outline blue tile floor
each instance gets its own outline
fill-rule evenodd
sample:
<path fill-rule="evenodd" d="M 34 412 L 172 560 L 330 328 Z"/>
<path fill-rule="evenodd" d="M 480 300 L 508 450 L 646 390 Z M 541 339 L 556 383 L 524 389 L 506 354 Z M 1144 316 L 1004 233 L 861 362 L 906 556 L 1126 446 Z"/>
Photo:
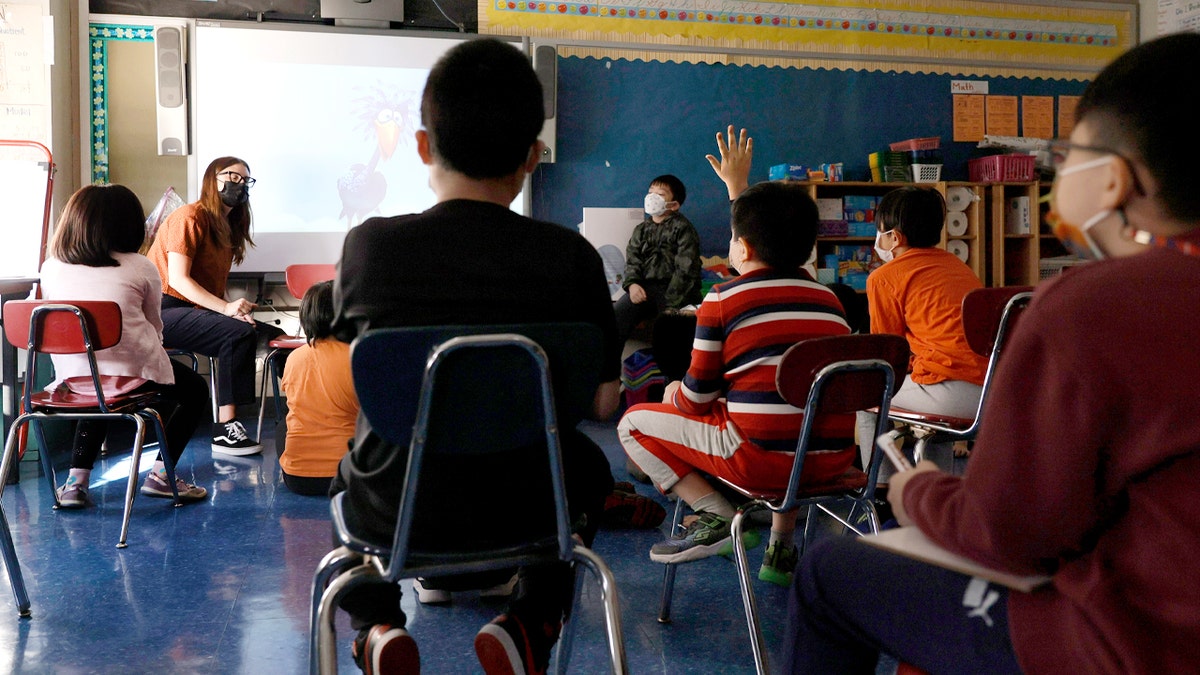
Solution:
<path fill-rule="evenodd" d="M 0 673 L 114 673 L 297 674 L 306 672 L 311 575 L 332 541 L 326 499 L 294 495 L 283 486 L 269 429 L 261 456 L 234 458 L 212 455 L 206 437 L 196 436 L 180 462 L 180 475 L 210 490 L 205 502 L 173 509 L 169 501 L 139 496 L 135 502 L 127 549 L 117 549 L 129 452 L 117 450 L 99 462 L 93 475 L 95 509 L 56 511 L 37 461 L 22 461 L 20 483 L 6 488 L 2 499 L 32 602 L 32 618 L 19 620 L 4 576 L 0 585 Z M 648 548 L 664 534 L 657 530 L 603 530 L 593 547 L 610 564 L 617 581 L 630 673 L 753 673 L 754 668 L 732 561 L 720 556 L 679 567 L 671 625 L 656 622 L 664 567 L 648 560 Z M 404 606 L 426 673 L 479 673 L 471 642 L 478 628 L 502 611 L 503 602 L 469 593 L 456 594 L 451 606 L 420 606 L 405 582 Z M 608 673 L 599 591 L 590 577 L 584 585 L 569 672 Z M 786 613 L 784 589 L 754 581 L 767 641 L 773 650 L 778 645 Z M 605 448 L 618 481 L 628 478 L 613 424 L 590 424 L 586 430 Z M 352 635 L 345 615 L 338 615 L 339 663 L 341 673 L 357 673 L 348 649 Z M 649 486 L 637 484 L 638 492 L 670 504 Z M 757 570 L 763 548 L 750 551 L 751 565 Z M 155 453 L 150 449 L 142 459 L 147 471 Z"/>

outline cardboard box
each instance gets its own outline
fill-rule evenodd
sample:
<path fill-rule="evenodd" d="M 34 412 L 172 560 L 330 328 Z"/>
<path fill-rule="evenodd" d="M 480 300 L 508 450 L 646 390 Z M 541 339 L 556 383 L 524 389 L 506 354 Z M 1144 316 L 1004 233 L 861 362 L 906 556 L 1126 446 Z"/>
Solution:
<path fill-rule="evenodd" d="M 876 200 L 875 196 L 854 195 L 848 195 L 843 198 L 844 214 L 845 219 L 852 223 L 861 222 L 874 223 Z"/>
<path fill-rule="evenodd" d="M 803 165 L 783 163 L 769 167 L 769 180 L 780 180 L 785 179 L 808 180 L 808 168 Z"/>
<path fill-rule="evenodd" d="M 846 220 L 827 220 L 823 219 L 818 222 L 818 236 L 847 236 L 850 234 L 849 225 Z"/>
<path fill-rule="evenodd" d="M 1005 223 L 1005 233 L 1011 235 L 1026 235 L 1031 234 L 1031 205 L 1029 196 L 1020 196 L 1009 199 L 1008 211 Z"/>
<path fill-rule="evenodd" d="M 816 202 L 818 209 L 819 219 L 825 221 L 836 221 L 843 220 L 843 202 L 841 198 L 816 198 Z"/>

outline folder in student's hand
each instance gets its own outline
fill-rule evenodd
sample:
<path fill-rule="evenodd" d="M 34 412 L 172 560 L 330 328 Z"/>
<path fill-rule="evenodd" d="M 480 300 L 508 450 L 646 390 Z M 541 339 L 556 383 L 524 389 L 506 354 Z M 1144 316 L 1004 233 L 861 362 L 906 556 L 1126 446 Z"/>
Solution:
<path fill-rule="evenodd" d="M 949 551 L 928 538 L 920 529 L 914 526 L 908 526 L 881 531 L 877 534 L 867 535 L 859 538 L 864 543 L 911 558 L 971 576 L 982 578 L 1021 592 L 1029 592 L 1050 581 L 1051 577 L 1043 575 L 1017 575 L 989 568 L 970 559 Z"/>

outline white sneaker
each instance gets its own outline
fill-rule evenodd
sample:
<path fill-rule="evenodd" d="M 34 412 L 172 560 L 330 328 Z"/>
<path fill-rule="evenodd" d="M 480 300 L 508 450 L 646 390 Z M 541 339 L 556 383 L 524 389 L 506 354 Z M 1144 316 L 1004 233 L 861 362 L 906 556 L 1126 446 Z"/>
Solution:
<path fill-rule="evenodd" d="M 517 582 L 517 574 L 514 573 L 510 579 L 493 587 L 480 589 L 480 597 L 506 597 L 512 594 L 514 588 Z"/>
<path fill-rule="evenodd" d="M 451 592 L 446 590 L 436 589 L 430 589 L 423 586 L 421 578 L 414 578 L 412 582 L 414 592 L 416 593 L 418 601 L 422 604 L 443 604 L 451 602 Z"/>
<path fill-rule="evenodd" d="M 249 437 L 244 427 L 239 421 L 234 420 L 229 422 L 214 424 L 213 438 L 211 448 L 213 453 L 237 456 L 252 455 L 261 452 L 262 448 L 261 444 Z"/>

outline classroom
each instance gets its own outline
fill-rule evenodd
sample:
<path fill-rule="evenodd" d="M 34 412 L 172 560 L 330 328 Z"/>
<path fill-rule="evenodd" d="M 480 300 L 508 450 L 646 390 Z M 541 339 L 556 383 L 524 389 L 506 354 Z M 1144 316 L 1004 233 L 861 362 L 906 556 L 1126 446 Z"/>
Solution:
<path fill-rule="evenodd" d="M 1104 528 L 1137 509 L 1139 488 L 1189 493 L 1152 472 L 1190 467 L 1200 432 L 1160 428 L 1141 402 L 1127 414 L 1104 407 L 1126 373 L 1167 373 L 1148 353 L 1073 382 L 1061 342 L 1084 331 L 1067 325 L 1035 349 L 1027 318 L 1054 315 L 1038 292 L 1084 276 L 1092 258 L 1120 258 L 1099 232 L 1108 228 L 1155 255 L 1197 256 L 1190 213 L 1157 230 L 1142 224 L 1177 207 L 1152 191 L 1140 156 L 1076 127 L 1076 105 L 1089 103 L 1110 63 L 1143 44 L 1200 27 L 1200 9 L 1181 0 L 882 0 L 878 3 L 637 0 L 625 3 L 494 0 L 0 0 L 0 274 L 4 447 L 0 509 L 5 619 L 0 620 L 0 671 L 15 673 L 356 673 L 377 662 L 381 673 L 424 672 L 718 673 L 847 672 L 906 675 L 948 672 L 1143 672 L 1200 659 L 1200 652 L 1143 658 L 1137 636 L 1082 637 L 1088 663 L 1047 655 L 1052 634 L 1027 625 L 1047 587 L 1092 594 L 1097 613 L 1116 607 L 1115 592 L 1009 552 L 969 556 L 992 531 L 932 541 L 935 493 L 963 507 L 977 440 L 1023 443 L 984 414 L 1016 396 L 998 364 L 1002 346 L 1038 374 L 1020 378 L 1029 401 L 1062 400 L 1061 414 L 1148 426 L 1147 439 L 1122 429 L 1080 437 L 1078 446 L 1100 447 L 1094 478 L 1106 488 L 1108 454 L 1168 437 L 1191 452 L 1163 456 L 1111 496 L 1066 492 L 1052 502 L 1063 514 L 1056 565 L 1088 556 L 1071 541 L 1094 506 Z M 438 399 L 420 387 L 425 354 L 443 339 L 476 333 L 462 323 L 497 325 L 530 336 L 548 355 L 562 427 L 543 422 L 565 453 L 584 443 L 611 469 L 599 526 L 561 511 L 537 555 L 580 562 L 565 618 L 551 628 L 549 664 L 508 647 L 529 580 L 444 555 L 487 581 L 444 588 L 399 563 L 399 622 L 353 618 L 332 591 L 390 571 L 391 523 L 372 557 L 342 549 L 334 523 L 365 502 L 329 498 L 330 478 L 300 470 L 303 425 L 340 423 L 353 453 L 426 440 L 410 421 Z M 384 249 L 367 241 L 363 222 L 439 210 L 463 173 L 443 157 L 421 96 L 435 69 L 482 37 L 518 49 L 537 78 L 545 117 L 534 148 L 501 201 L 521 224 L 540 220 L 583 235 L 588 266 L 598 249 L 619 326 L 575 335 L 530 330 L 547 306 L 575 304 L 557 287 L 521 320 L 493 310 L 540 281 L 582 276 L 572 244 L 552 250 L 473 225 L 458 248 Z M 42 304 L 87 294 L 61 227 L 84 226 L 83 196 L 119 200 L 145 215 L 145 244 L 108 253 L 161 274 L 161 304 L 132 329 L 127 307 L 88 305 L 81 312 L 116 312 L 115 338 L 97 317 L 79 320 L 105 349 L 156 325 L 168 359 L 142 361 L 115 399 L 127 403 L 84 465 L 78 458 L 98 415 L 70 427 L 44 416 L 99 413 L 86 358 L 67 380 L 63 350 L 32 348 Z M 803 271 L 805 340 L 840 340 L 824 364 L 784 350 L 714 375 L 704 357 L 719 303 L 732 304 L 738 284 L 771 272 L 771 249 L 737 217 L 741 193 L 771 203 L 765 183 L 815 206 L 816 237 Z M 717 474 L 735 450 L 686 448 L 698 465 L 671 448 L 717 441 L 673 438 L 666 417 L 692 434 L 710 405 L 741 421 L 755 403 L 700 377 L 728 380 L 770 363 L 769 397 L 797 423 L 782 441 L 778 490 Z M 933 348 L 882 304 L 884 271 L 918 255 L 936 256 L 957 275 L 939 278 L 937 293 L 954 293 L 952 329 L 931 319 L 932 341 L 951 333 L 972 365 L 970 409 L 916 412 L 906 387 L 957 380 L 961 362 L 925 367 Z M 694 227 L 695 299 L 622 328 L 626 244 L 660 219 L 649 206 L 664 176 L 679 182 L 673 209 Z M 852 638 L 870 657 L 800 657 L 817 585 L 849 600 L 829 613 L 870 609 L 885 618 Z M 330 406 L 334 387 L 292 374 L 322 343 L 338 343 L 352 408 L 345 420 L 303 412 L 299 399 L 319 388 Z M 973 585 L 920 615 L 913 594 L 881 592 L 844 566 L 886 555 L 905 562 L 886 568 L 933 589 L 951 574 Z M 549 491 L 523 477 L 493 494 L 493 507 L 442 525 L 466 540 L 531 518 L 513 508 Z M 366 325 L 417 326 L 475 288 L 478 320 L 433 321 L 454 329 L 395 336 L 391 347 L 356 340 L 352 384 L 349 341 Z M 212 287 L 206 264 L 171 249 L 218 206 L 229 256 Z M 1003 638 L 944 636 L 948 651 L 898 636 L 953 611 L 1002 626 Z M 836 428 L 846 473 L 822 488 L 789 475 L 799 435 L 807 470 L 832 451 L 820 435 Z M 1132 202 L 1066 201 L 1059 182 L 1085 183 L 1119 165 Z M 924 243 L 891 199 L 912 186 L 936 195 L 942 217 Z M 584 397 L 558 372 L 613 351 L 620 351 L 618 409 L 595 420 L 611 365 L 588 364 Z M 1135 311 L 1099 310 L 1083 343 L 1094 351 L 1130 339 Z M 663 554 L 662 545 L 723 526 L 720 550 Z M 1180 339 L 1146 337 L 1150 352 L 1170 350 L 1195 331 L 1191 299 L 1177 309 Z M 410 308 L 415 320 L 349 315 L 353 294 L 365 303 Z M 490 409 L 428 437 L 483 437 Z M 501 351 L 449 371 L 516 372 Z M 179 401 L 179 413 L 147 415 L 146 387 Z M 1164 274 L 1136 287 L 1150 308 L 1174 287 Z M 506 386 L 491 379 L 452 399 L 465 409 Z M 168 441 L 188 405 L 202 413 L 185 442 Z M 1032 500 L 1059 488 L 1046 476 L 1013 491 Z M 811 428 L 798 421 L 818 405 L 845 406 Z M 888 500 L 910 486 L 924 501 L 895 512 Z M 217 343 L 181 340 L 179 330 L 215 330 L 221 320 Z M 469 280 L 442 295 L 433 281 L 460 269 Z M 1045 425 L 1049 444 L 1054 414 L 1022 411 L 1011 418 Z M 590 295 L 573 309 L 554 321 L 590 321 Z M 488 665 L 487 639 L 507 649 L 503 670 Z M 896 424 L 902 447 L 893 461 L 881 434 Z M 952 655 L 973 640 L 1000 640 L 957 662 Z M 173 389 L 157 389 L 153 363 L 176 373 Z M 372 265 L 346 265 L 355 236 Z M 1141 524 L 1160 535 L 1193 515 Z M 784 384 L 789 359 L 805 370 L 798 386 Z M 475 490 L 437 486 L 449 505 Z M 819 563 L 844 563 L 837 574 L 815 581 Z M 1095 618 L 1058 609 L 1057 626 Z M 761 441 L 729 424 L 737 448 Z M 563 467 L 572 495 L 582 459 Z M 773 578 L 776 547 L 794 547 Z M 376 412 L 405 418 L 385 433 Z M 678 410 L 650 414 L 664 393 Z M 863 540 L 871 557 L 835 544 Z M 516 105 L 501 91 L 493 117 Z M 1167 391 L 1124 393 L 1160 403 Z M 372 527 L 365 510 L 344 528 Z M 1096 219 L 1069 225 L 1070 208 Z M 1162 390 L 1195 371 L 1182 365 Z M 828 310 L 837 328 L 815 327 Z M 1042 392 L 1040 377 L 1064 379 Z"/>

